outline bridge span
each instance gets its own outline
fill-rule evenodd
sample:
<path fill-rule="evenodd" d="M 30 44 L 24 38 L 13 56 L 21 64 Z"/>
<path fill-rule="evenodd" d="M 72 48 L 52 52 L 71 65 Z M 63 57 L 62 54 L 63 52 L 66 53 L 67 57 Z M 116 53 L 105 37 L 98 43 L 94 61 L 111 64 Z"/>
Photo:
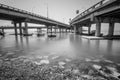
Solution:
<path fill-rule="evenodd" d="M 100 37 L 101 35 L 101 23 L 109 23 L 108 37 L 109 35 L 110 37 L 114 35 L 114 29 L 115 23 L 120 23 L 120 0 L 103 0 L 99 2 L 83 12 L 71 20 L 70 24 L 73 28 L 74 26 L 75 33 L 83 34 L 82 33 L 82 28 L 83 26 L 87 26 L 88 28 L 88 34 L 90 34 L 91 30 L 90 32 L 91 26 L 92 24 L 96 24 L 96 27 L 95 36 Z"/>
<path fill-rule="evenodd" d="M 14 23 L 15 35 L 17 35 L 17 24 L 19 24 L 19 28 L 21 36 L 23 34 L 22 29 L 22 23 L 24 23 L 25 27 L 25 34 L 28 34 L 28 24 L 27 23 L 41 24 L 46 26 L 48 28 L 56 27 L 61 29 L 62 28 L 68 29 L 70 27 L 66 24 L 55 20 L 49 18 L 38 15 L 24 10 L 19 9 L 9 6 L 2 4 L 0 4 L 0 19 L 3 20 L 8 20 L 12 21 L 13 25 Z"/>

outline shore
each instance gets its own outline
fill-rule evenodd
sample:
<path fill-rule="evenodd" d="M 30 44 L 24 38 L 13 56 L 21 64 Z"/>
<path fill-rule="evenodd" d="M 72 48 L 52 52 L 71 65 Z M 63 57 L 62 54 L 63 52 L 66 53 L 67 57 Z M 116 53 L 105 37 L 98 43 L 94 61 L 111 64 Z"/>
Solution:
<path fill-rule="evenodd" d="M 25 56 L 21 56 L 21 57 L 10 59 L 5 59 L 1 57 L 0 60 L 0 80 L 119 80 L 120 78 L 120 64 L 117 64 L 109 60 L 106 60 L 102 58 L 98 58 L 96 59 L 92 57 L 93 58 L 76 59 L 72 60 L 67 58 L 63 58 L 62 56 L 41 56 L 33 57 Z"/>

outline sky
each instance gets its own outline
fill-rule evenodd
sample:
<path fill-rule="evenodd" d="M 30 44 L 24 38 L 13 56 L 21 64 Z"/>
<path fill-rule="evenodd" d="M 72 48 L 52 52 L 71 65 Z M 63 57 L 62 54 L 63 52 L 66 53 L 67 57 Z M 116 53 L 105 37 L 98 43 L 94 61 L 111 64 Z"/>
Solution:
<path fill-rule="evenodd" d="M 40 15 L 43 16 L 47 17 L 47 5 L 48 7 L 48 15 L 49 15 L 48 17 L 55 20 L 66 23 L 68 24 L 69 22 L 70 17 L 72 20 L 76 15 L 77 17 L 76 10 L 79 10 L 80 13 L 87 9 L 96 3 L 100 1 L 101 0 L 0 0 L 0 3 L 8 5 L 14 7 L 29 11 L 30 12 L 32 12 Z"/>

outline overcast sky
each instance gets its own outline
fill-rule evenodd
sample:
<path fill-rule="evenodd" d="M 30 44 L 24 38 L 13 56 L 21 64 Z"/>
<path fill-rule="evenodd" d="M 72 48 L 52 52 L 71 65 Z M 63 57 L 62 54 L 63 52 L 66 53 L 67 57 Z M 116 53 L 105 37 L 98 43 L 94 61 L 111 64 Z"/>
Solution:
<path fill-rule="evenodd" d="M 0 4 L 1 3 L 11 6 L 22 9 L 39 14 L 43 16 L 47 16 L 47 4 L 48 6 L 49 17 L 58 21 L 64 22 L 67 23 L 69 22 L 69 18 L 74 18 L 76 15 L 76 10 L 80 10 L 80 13 L 84 11 L 86 9 L 98 2 L 101 0 L 0 0 Z"/>

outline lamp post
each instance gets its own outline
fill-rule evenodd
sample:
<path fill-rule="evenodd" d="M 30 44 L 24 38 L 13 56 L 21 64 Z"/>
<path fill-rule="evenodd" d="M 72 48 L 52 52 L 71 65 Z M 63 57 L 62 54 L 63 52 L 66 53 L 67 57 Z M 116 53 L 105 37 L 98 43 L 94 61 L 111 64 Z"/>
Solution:
<path fill-rule="evenodd" d="M 49 12 L 48 3 L 45 3 L 45 4 L 47 8 L 47 18 L 49 18 Z"/>

